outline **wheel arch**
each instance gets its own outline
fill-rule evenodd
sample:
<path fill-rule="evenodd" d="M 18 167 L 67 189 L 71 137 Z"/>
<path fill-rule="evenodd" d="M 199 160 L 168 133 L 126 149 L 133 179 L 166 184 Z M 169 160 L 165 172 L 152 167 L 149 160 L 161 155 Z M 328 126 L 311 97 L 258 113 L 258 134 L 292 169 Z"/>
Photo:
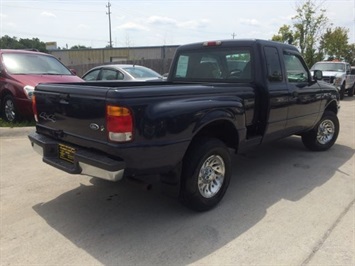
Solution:
<path fill-rule="evenodd" d="M 12 94 L 11 90 L 5 89 L 3 89 L 0 94 L 0 98 L 2 101 L 4 97 L 10 94 L 11 95 L 13 96 L 13 92 Z"/>
<path fill-rule="evenodd" d="M 324 110 L 324 112 L 329 111 L 334 112 L 332 113 L 338 114 L 339 109 L 338 102 L 335 100 L 333 100 L 329 102 L 326 106 Z"/>
<path fill-rule="evenodd" d="M 3 90 L 1 90 L 0 95 L 0 112 L 1 114 L 1 109 L 4 102 L 4 98 L 8 95 L 12 96 L 14 98 L 16 97 L 15 90 L 12 86 L 11 86 L 7 88 L 3 88 Z M 14 104 L 17 105 L 16 101 L 14 99 Z"/>
<path fill-rule="evenodd" d="M 239 141 L 239 137 L 237 128 L 236 127 L 233 122 L 227 119 L 221 119 L 217 120 L 214 120 L 200 128 L 194 135 L 189 146 L 197 139 L 204 138 L 215 138 L 221 140 L 226 146 L 230 148 L 237 149 Z"/>

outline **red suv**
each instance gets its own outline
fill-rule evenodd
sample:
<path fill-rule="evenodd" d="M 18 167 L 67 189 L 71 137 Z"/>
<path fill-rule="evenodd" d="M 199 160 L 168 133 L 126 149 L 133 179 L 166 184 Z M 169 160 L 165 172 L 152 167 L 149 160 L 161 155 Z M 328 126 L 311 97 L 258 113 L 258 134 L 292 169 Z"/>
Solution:
<path fill-rule="evenodd" d="M 32 118 L 33 116 L 31 99 L 35 86 L 40 83 L 52 83 L 75 82 L 80 82 L 84 80 L 75 75 L 56 58 L 48 54 L 32 51 L 20 50 L 0 49 L 0 112 L 4 120 L 11 122 L 18 120 L 21 118 Z"/>

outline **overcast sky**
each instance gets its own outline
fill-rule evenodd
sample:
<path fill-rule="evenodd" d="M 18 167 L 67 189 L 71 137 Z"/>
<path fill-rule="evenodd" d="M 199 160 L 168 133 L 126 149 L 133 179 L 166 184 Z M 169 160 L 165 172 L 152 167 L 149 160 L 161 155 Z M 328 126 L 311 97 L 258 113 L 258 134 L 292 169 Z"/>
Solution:
<path fill-rule="evenodd" d="M 152 0 L 148 1 L 138 0 L 110 0 L 112 42 L 114 47 L 169 45 L 177 45 L 201 41 L 226 39 L 237 38 L 248 38 L 271 39 L 283 24 L 292 25 L 292 18 L 296 13 L 297 0 L 217 0 L 211 1 L 183 0 Z M 109 31 L 108 0 L 87 1 L 73 0 L 63 0 L 59 1 L 47 0 L 29 1 L 7 0 L 0 0 L 0 30 L 1 36 L 7 35 L 19 38 L 37 38 L 45 42 L 56 42 L 59 47 L 82 45 L 98 48 L 105 47 L 109 42 Z M 324 6 L 328 18 L 334 27 L 343 27 L 349 29 L 349 43 L 355 43 L 355 0 L 325 0 Z"/>

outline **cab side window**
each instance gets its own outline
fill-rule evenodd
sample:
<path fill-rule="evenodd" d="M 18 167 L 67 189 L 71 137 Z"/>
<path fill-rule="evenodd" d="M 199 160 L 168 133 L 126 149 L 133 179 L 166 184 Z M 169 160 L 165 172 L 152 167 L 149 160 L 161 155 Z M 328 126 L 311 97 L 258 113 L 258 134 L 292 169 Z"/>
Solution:
<path fill-rule="evenodd" d="M 284 56 L 283 57 L 286 70 L 287 78 L 288 82 L 294 82 L 292 83 L 303 82 L 308 82 L 309 80 L 309 75 L 307 69 L 306 69 L 298 55 L 286 52 L 284 52 Z"/>
<path fill-rule="evenodd" d="M 264 50 L 266 59 L 268 80 L 271 82 L 279 82 L 283 80 L 282 72 L 279 55 L 277 49 L 274 47 L 265 47 Z"/>

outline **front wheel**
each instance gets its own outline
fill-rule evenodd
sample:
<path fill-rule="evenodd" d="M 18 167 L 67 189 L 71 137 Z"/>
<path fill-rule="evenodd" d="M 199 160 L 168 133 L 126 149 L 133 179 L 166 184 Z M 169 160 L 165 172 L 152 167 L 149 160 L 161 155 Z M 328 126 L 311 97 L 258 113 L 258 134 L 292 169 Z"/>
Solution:
<path fill-rule="evenodd" d="M 345 95 L 345 83 L 343 83 L 340 88 L 339 95 L 340 93 L 340 100 L 343 100 Z"/>
<path fill-rule="evenodd" d="M 323 115 L 321 119 L 317 124 L 314 129 L 302 135 L 302 140 L 304 145 L 309 149 L 315 151 L 323 151 L 327 150 L 334 145 L 339 133 L 340 128 L 338 119 L 335 113 L 330 111 L 326 111 Z"/>
<path fill-rule="evenodd" d="M 1 107 L 2 117 L 3 115 L 4 120 L 8 122 L 13 122 L 17 120 L 18 118 L 18 116 L 14 101 L 12 96 L 10 95 L 6 95 L 3 100 Z"/>
<path fill-rule="evenodd" d="M 355 80 L 354 83 L 352 87 L 348 90 L 348 96 L 351 97 L 354 95 L 355 85 Z"/>
<path fill-rule="evenodd" d="M 188 150 L 184 158 L 182 176 L 182 185 L 180 195 L 181 202 L 186 206 L 197 211 L 206 211 L 216 206 L 223 197 L 228 187 L 231 175 L 231 163 L 230 154 L 225 144 L 221 141 L 217 139 L 203 138 L 194 142 Z"/>

